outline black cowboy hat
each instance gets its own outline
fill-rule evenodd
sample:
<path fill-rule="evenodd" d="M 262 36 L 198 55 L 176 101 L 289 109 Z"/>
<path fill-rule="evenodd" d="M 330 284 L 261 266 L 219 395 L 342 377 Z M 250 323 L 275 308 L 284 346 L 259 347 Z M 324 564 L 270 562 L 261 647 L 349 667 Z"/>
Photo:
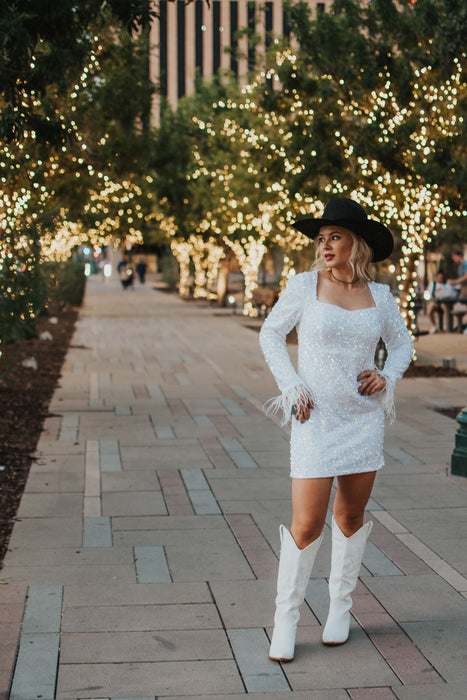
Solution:
<path fill-rule="evenodd" d="M 334 225 L 343 227 L 362 237 L 373 251 L 373 262 L 379 262 L 390 256 L 393 250 L 394 244 L 392 235 L 388 228 L 380 222 L 369 218 L 363 208 L 356 202 L 348 198 L 335 198 L 328 202 L 324 210 L 323 217 L 319 219 L 308 217 L 295 221 L 292 226 L 306 236 L 312 239 L 316 238 L 320 230 L 324 226 Z"/>

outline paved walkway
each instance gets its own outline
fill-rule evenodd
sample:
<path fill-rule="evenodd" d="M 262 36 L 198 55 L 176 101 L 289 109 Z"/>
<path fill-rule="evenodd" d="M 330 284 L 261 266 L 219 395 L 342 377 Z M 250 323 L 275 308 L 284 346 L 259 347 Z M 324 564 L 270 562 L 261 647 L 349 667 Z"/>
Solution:
<path fill-rule="evenodd" d="M 330 549 L 329 527 L 309 587 L 298 635 L 296 661 L 282 666 L 267 659 L 279 546 L 278 525 L 290 521 L 287 433 L 261 413 L 262 401 L 277 392 L 260 354 L 257 334 L 243 319 L 216 314 L 216 310 L 144 287 L 124 292 L 117 285 L 91 280 L 59 388 L 55 391 L 0 577 L 0 698 L 6 700 L 123 698 L 233 700 L 250 693 L 272 700 L 295 697 L 305 700 L 459 700 L 466 697 L 467 547 L 467 480 L 448 476 L 456 423 L 433 409 L 466 404 L 467 379 L 406 379 L 398 387 L 398 421 L 386 431 L 387 466 L 379 473 L 368 514 L 375 522 L 355 597 L 351 639 L 342 648 L 323 647 L 319 639 L 326 612 Z"/>
<path fill-rule="evenodd" d="M 451 333 L 438 333 L 433 335 L 424 335 L 419 337 L 416 343 L 417 355 L 420 362 L 425 362 L 429 364 L 442 365 L 444 361 L 450 361 L 454 360 L 455 365 L 459 370 L 467 371 L 467 334 Z"/>

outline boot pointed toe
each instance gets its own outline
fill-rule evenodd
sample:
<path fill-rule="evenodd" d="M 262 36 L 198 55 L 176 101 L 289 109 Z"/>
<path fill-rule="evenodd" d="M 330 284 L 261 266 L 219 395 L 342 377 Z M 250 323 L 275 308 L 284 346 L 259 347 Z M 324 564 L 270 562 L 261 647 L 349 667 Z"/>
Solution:
<path fill-rule="evenodd" d="M 335 620 L 334 623 L 327 623 L 322 636 L 322 643 L 327 646 L 337 646 L 346 643 L 349 637 L 349 622 L 344 619 L 340 620 Z"/>

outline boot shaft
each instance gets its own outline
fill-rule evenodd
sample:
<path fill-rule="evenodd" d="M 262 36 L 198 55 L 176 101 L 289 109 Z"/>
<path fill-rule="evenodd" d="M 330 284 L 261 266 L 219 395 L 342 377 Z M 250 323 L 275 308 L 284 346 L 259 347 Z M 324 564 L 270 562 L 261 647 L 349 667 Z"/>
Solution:
<path fill-rule="evenodd" d="M 359 530 L 350 537 L 346 537 L 342 532 L 333 517 L 332 524 L 332 545 L 331 568 L 329 583 L 330 597 L 351 593 L 354 589 L 356 585 L 367 540 L 371 532 L 373 524 L 371 521 L 362 526 Z"/>

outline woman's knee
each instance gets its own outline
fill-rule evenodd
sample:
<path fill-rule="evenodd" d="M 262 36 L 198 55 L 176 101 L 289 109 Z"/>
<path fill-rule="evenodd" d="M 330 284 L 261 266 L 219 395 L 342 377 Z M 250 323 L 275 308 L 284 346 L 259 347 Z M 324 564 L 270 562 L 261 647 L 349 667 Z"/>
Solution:
<path fill-rule="evenodd" d="M 349 510 L 345 508 L 334 508 L 334 517 L 338 526 L 345 536 L 349 537 L 356 532 L 362 527 L 364 518 L 364 511 Z"/>
<path fill-rule="evenodd" d="M 293 514 L 291 532 L 299 548 L 304 548 L 319 537 L 323 529 L 326 516 L 333 479 L 328 477 L 321 479 L 292 479 L 292 496 Z"/>
<path fill-rule="evenodd" d="M 298 518 L 294 517 L 292 522 L 291 533 L 297 545 L 301 550 L 319 537 L 324 527 L 324 521 L 320 518 L 316 517 L 306 518 Z"/>

